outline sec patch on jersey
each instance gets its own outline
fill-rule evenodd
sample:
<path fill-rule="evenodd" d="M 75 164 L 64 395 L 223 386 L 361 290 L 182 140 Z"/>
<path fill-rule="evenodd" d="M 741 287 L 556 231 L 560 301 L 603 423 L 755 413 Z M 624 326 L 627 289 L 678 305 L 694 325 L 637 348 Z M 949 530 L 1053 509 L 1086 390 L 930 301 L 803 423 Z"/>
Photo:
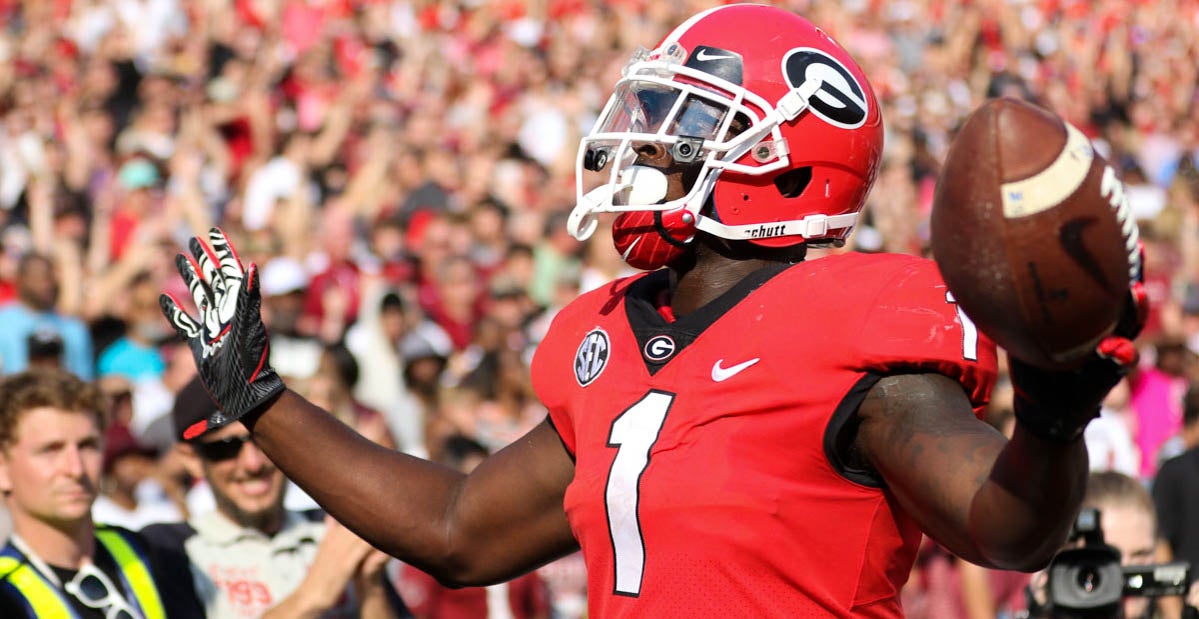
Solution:
<path fill-rule="evenodd" d="M 1116 325 L 1128 294 L 1130 281 L 1140 270 L 1137 227 L 1116 174 L 1080 131 L 1050 111 L 1022 101 L 1003 97 L 986 102 L 966 119 L 951 146 L 937 185 L 931 215 L 931 247 L 947 285 L 966 314 L 999 345 L 1027 363 L 1049 369 L 1075 368 Z"/>

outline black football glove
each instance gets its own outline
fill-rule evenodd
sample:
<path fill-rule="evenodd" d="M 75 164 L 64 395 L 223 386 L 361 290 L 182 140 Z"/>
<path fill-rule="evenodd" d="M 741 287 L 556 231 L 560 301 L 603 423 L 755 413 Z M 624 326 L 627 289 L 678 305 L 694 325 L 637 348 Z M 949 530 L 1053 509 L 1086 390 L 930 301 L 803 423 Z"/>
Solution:
<path fill-rule="evenodd" d="M 225 234 L 214 227 L 208 234 L 210 245 L 194 238 L 189 241 L 190 256 L 180 253 L 176 258 L 176 266 L 191 294 L 199 313 L 198 320 L 184 312 L 177 301 L 169 294 L 160 295 L 160 306 L 165 316 L 179 334 L 187 339 L 195 360 L 200 377 L 218 409 L 205 420 L 187 428 L 178 429 L 187 440 L 235 421 L 270 401 L 285 389 L 285 385 L 269 364 L 269 337 L 260 313 L 261 301 L 258 272 L 254 263 L 245 269 Z"/>
<path fill-rule="evenodd" d="M 1095 351 L 1080 368 L 1070 371 L 1050 371 L 1031 366 L 1009 355 L 1010 374 L 1014 391 L 1013 410 L 1021 425 L 1038 437 L 1060 442 L 1072 442 L 1081 437 L 1086 425 L 1099 415 L 1101 405 L 1108 392 L 1137 364 L 1138 353 L 1133 341 L 1144 326 L 1148 311 L 1147 297 L 1142 281 L 1136 281 L 1132 285 L 1119 321 L 1112 334 L 1100 341 Z"/>

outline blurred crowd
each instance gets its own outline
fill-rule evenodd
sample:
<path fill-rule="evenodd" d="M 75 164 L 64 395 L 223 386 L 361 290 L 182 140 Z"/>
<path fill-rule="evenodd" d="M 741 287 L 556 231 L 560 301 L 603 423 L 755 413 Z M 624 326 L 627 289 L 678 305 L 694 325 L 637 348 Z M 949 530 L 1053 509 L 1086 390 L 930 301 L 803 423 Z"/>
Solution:
<path fill-rule="evenodd" d="M 490 450 L 499 449 L 545 417 L 530 387 L 527 362 L 557 309 L 581 292 L 628 272 L 603 231 L 581 244 L 566 233 L 565 216 L 575 202 L 574 169 L 577 140 L 588 131 L 625 61 L 638 46 L 651 47 L 672 25 L 714 2 L 621 0 L 0 0 L 0 366 L 5 374 L 38 364 L 60 364 L 103 387 L 117 423 L 109 430 L 110 514 L 188 513 L 168 421 L 175 394 L 194 376 L 194 364 L 157 309 L 161 289 L 190 302 L 173 264 L 186 239 L 219 224 L 260 271 L 274 366 L 293 388 L 382 444 L 445 461 L 447 441 L 467 436 Z M 1146 244 L 1147 276 L 1154 312 L 1141 340 L 1143 367 L 1112 395 L 1101 419 L 1087 432 L 1094 467 L 1123 471 L 1149 485 L 1162 461 L 1190 447 L 1181 436 L 1183 395 L 1199 375 L 1199 112 L 1194 104 L 1199 57 L 1199 2 L 1192 0 L 795 0 L 780 3 L 818 23 L 856 56 L 878 92 L 887 129 L 883 168 L 849 250 L 926 253 L 933 187 L 952 134 L 965 115 L 989 96 L 1018 96 L 1051 107 L 1084 131 L 1124 178 Z M 581 564 L 567 560 L 543 569 L 561 617 L 583 612 Z M 933 606 L 928 582 L 937 582 L 933 548 L 912 579 L 913 609 Z M 140 456 L 145 467 L 110 466 L 128 456 Z M 1011 413 L 997 405 L 991 416 L 1000 428 Z M 995 401 L 1010 402 L 1002 382 Z"/>

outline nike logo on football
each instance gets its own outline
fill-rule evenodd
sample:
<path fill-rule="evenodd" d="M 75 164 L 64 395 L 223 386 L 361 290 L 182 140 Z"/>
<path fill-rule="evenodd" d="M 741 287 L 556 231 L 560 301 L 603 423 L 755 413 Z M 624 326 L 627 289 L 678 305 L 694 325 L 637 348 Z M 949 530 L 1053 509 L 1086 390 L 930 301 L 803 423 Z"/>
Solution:
<path fill-rule="evenodd" d="M 716 382 L 721 382 L 730 378 L 757 363 L 761 358 L 754 358 L 726 368 L 722 367 L 723 359 L 718 360 L 712 367 L 711 378 Z"/>
<path fill-rule="evenodd" d="M 695 56 L 696 60 L 703 62 L 716 60 L 731 59 L 735 58 L 735 56 L 730 54 L 711 54 L 708 49 L 701 49 Z"/>
<path fill-rule="evenodd" d="M 1097 223 L 1096 217 L 1081 217 L 1068 221 L 1060 227 L 1059 240 L 1062 247 L 1071 258 L 1093 279 L 1104 289 L 1109 289 L 1109 283 L 1101 267 L 1095 257 L 1083 242 L 1083 231 L 1091 225 Z"/>

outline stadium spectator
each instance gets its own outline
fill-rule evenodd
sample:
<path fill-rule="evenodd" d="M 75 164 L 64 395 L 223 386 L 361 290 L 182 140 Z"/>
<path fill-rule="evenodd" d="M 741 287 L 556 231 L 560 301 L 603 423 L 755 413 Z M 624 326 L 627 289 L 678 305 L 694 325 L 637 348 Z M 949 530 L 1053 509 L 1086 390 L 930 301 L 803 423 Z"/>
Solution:
<path fill-rule="evenodd" d="M 343 344 L 327 344 L 322 351 L 316 372 L 303 385 L 306 397 L 321 402 L 321 406 L 333 413 L 341 420 L 364 436 L 381 445 L 393 449 L 397 446 L 385 419 L 379 411 L 365 405 L 354 397 L 353 390 L 359 378 L 359 364 Z"/>
<path fill-rule="evenodd" d="M 1194 365 L 1194 353 L 1187 348 L 1185 341 L 1175 336 L 1162 338 L 1153 346 L 1154 358 L 1153 365 L 1141 367 L 1129 376 L 1130 392 L 1130 404 L 1135 412 L 1135 437 L 1141 461 L 1139 472 L 1142 479 L 1151 480 L 1157 471 L 1159 449 L 1181 429 L 1182 412 L 1181 405 L 1187 386 L 1188 365 Z"/>
<path fill-rule="evenodd" d="M 310 279 L 304 266 L 297 260 L 284 256 L 278 256 L 269 259 L 262 269 L 263 306 L 272 342 L 271 365 L 278 364 L 278 370 L 281 374 L 298 379 L 307 379 L 316 372 L 322 348 L 321 340 L 312 334 L 303 332 L 303 306 Z"/>
<path fill-rule="evenodd" d="M 486 587 L 446 588 L 430 576 L 411 566 L 401 565 L 397 575 L 397 588 L 410 604 L 416 619 L 482 619 L 508 617 L 515 619 L 550 619 L 548 593 L 545 584 L 535 572 L 511 580 Z M 484 460 L 489 453 L 483 445 L 463 435 L 452 435 L 445 439 L 445 445 L 440 450 L 442 463 L 467 474 Z"/>
<path fill-rule="evenodd" d="M 436 329 L 418 329 L 405 336 L 400 344 L 400 355 L 403 361 L 402 379 L 408 396 L 407 402 L 416 406 L 400 410 L 400 419 L 405 422 L 401 431 L 419 431 L 419 442 L 412 453 L 430 456 L 435 452 L 428 451 L 437 441 L 430 441 L 430 436 L 436 433 L 435 428 L 443 402 L 443 392 L 448 390 L 443 383 L 452 349 L 452 344 L 447 334 L 435 325 Z"/>
<path fill-rule="evenodd" d="M 377 275 L 364 278 L 364 295 L 363 308 L 355 325 L 348 330 L 345 344 L 357 360 L 360 371 L 353 395 L 365 405 L 382 412 L 392 435 L 401 449 L 407 453 L 422 455 L 427 453 L 425 445 L 425 420 L 423 403 L 407 387 L 404 368 L 408 360 L 401 355 L 401 347 L 406 338 L 425 340 L 423 336 L 412 334 L 427 333 L 430 337 L 446 343 L 447 351 L 449 338 L 436 324 L 422 317 L 419 312 L 412 309 L 399 292 L 384 288 L 384 283 Z M 408 349 L 410 355 L 413 349 L 411 344 Z"/>
<path fill-rule="evenodd" d="M 100 488 L 104 443 L 104 404 L 96 387 L 61 369 L 32 369 L 0 380 L 0 488 L 13 521 L 13 532 L 0 554 L 0 615 L 7 618 L 84 617 L 163 617 L 167 582 L 164 574 L 156 571 L 143 538 L 128 530 L 94 523 L 91 513 Z"/>
<path fill-rule="evenodd" d="M 139 530 L 152 523 L 178 521 L 181 517 L 180 510 L 166 495 L 161 484 L 156 479 L 159 470 L 157 466 L 158 451 L 155 447 L 139 442 L 123 423 L 113 423 L 105 430 L 100 493 L 91 509 L 94 522 L 122 527 L 132 530 Z"/>
<path fill-rule="evenodd" d="M 89 381 L 94 375 L 94 363 L 91 338 L 85 324 L 76 317 L 59 313 L 55 307 L 58 296 L 58 276 L 51 258 L 38 254 L 28 254 L 21 260 L 17 274 L 18 300 L 0 309 L 0 324 L 6 325 L 0 332 L 0 361 L 4 373 L 17 373 L 27 368 L 30 360 L 30 344 L 38 345 L 43 341 L 49 342 L 56 333 L 61 345 L 62 367 Z M 40 334 L 37 339 L 29 340 L 34 333 Z M 44 351 L 34 350 L 38 354 Z"/>
<path fill-rule="evenodd" d="M 1160 535 L 1168 546 L 1174 559 L 1189 561 L 1192 567 L 1192 582 L 1199 580 L 1196 568 L 1199 564 L 1199 387 L 1192 385 L 1188 390 L 1183 400 L 1183 421 L 1181 434 L 1185 450 L 1182 454 L 1166 461 L 1161 467 L 1153 483 L 1152 492 L 1156 508 Z"/>
<path fill-rule="evenodd" d="M 1153 500 L 1148 490 L 1135 478 L 1113 471 L 1102 471 L 1089 474 L 1083 507 L 1099 510 L 1099 522 L 1105 543 L 1113 547 L 1119 553 L 1121 566 L 1153 565 L 1159 559 L 1156 515 Z M 1124 597 L 1120 611 L 1120 617 L 1178 617 L 1177 598 Z M 1040 572 L 1034 576 L 1030 585 L 1030 612 L 1032 617 L 1050 619 L 1068 614 L 1056 614 L 1046 595 L 1046 572 Z M 1154 606 L 1170 605 L 1171 612 L 1159 616 Z"/>
<path fill-rule="evenodd" d="M 132 382 L 140 382 L 148 380 L 159 380 L 167 367 L 158 347 L 173 336 L 168 325 L 162 319 L 157 307 L 155 294 L 158 282 L 146 272 L 134 278 L 128 291 L 129 298 L 125 334 L 101 351 L 96 365 L 99 377 L 121 376 Z"/>
<path fill-rule="evenodd" d="M 1141 462 L 1139 450 L 1133 439 L 1133 431 L 1136 426 L 1136 413 L 1131 409 L 1129 381 L 1125 380 L 1115 387 L 1104 401 L 1099 418 L 1088 426 L 1084 436 L 1087 446 L 1091 471 L 1112 470 L 1132 476 L 1139 476 Z"/>
<path fill-rule="evenodd" d="M 420 300 L 422 308 L 430 318 L 449 335 L 455 350 L 463 351 L 472 340 L 475 326 L 483 315 L 486 300 L 479 287 L 480 276 L 472 262 L 465 255 L 455 254 L 447 257 L 438 263 L 429 286 L 422 290 L 423 295 Z"/>
<path fill-rule="evenodd" d="M 178 604 L 200 608 L 209 618 L 322 616 L 329 611 L 341 616 L 352 612 L 371 619 L 410 616 L 383 574 L 387 557 L 331 519 L 290 511 L 284 507 L 285 477 L 255 445 L 244 428 L 234 427 L 184 440 L 185 431 L 214 412 L 212 404 L 198 381 L 181 391 L 172 416 L 191 475 L 206 479 L 216 499 L 216 510 L 194 514 L 185 522 L 151 525 L 142 532 L 175 580 L 193 584 L 191 590 L 178 592 Z"/>

